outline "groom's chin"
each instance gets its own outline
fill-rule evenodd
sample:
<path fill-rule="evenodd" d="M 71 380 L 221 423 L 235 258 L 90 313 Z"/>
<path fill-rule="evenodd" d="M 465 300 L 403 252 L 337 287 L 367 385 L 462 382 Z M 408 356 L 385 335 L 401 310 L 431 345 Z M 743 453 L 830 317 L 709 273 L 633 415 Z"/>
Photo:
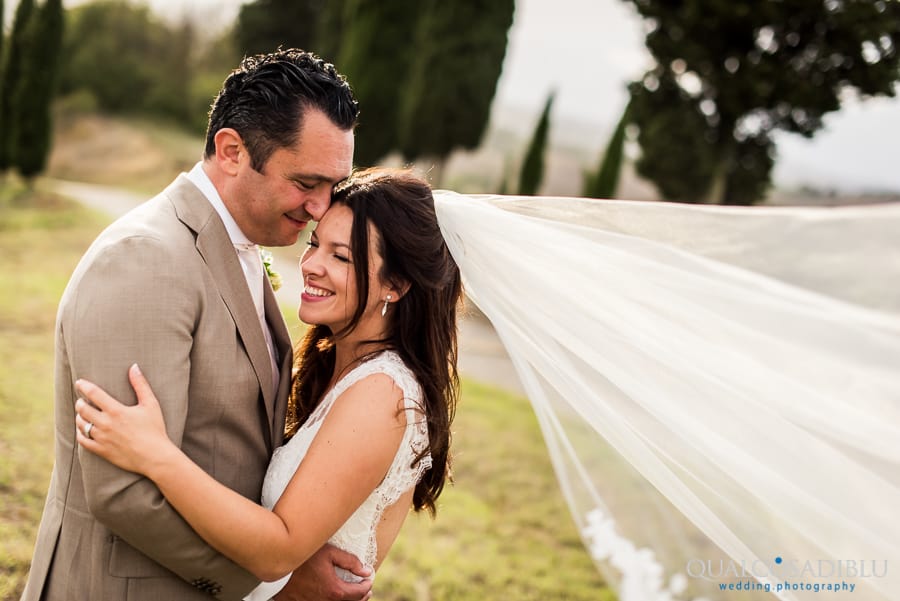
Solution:
<path fill-rule="evenodd" d="M 260 246 L 269 247 L 286 247 L 296 244 L 303 229 L 294 227 L 282 227 L 276 232 L 272 232 L 267 238 L 265 242 L 260 243 Z"/>

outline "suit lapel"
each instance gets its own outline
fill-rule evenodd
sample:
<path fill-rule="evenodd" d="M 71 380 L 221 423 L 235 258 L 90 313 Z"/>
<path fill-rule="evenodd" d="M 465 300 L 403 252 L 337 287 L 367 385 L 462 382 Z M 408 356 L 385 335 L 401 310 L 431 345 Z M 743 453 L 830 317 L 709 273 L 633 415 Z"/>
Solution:
<path fill-rule="evenodd" d="M 292 371 L 293 363 L 292 346 L 289 333 L 276 298 L 267 277 L 264 289 L 264 302 L 266 318 L 272 333 L 273 341 L 278 354 L 278 361 L 280 372 L 278 391 L 275 398 L 274 415 L 269 415 L 272 426 L 273 446 L 277 447 L 282 444 L 288 397 L 292 381 Z"/>
<path fill-rule="evenodd" d="M 196 232 L 196 247 L 206 263 L 217 285 L 219 292 L 233 319 L 261 388 L 268 421 L 271 428 L 275 403 L 275 392 L 272 388 L 272 373 L 269 354 L 247 283 L 235 249 L 220 218 L 204 196 L 185 176 L 181 175 L 170 187 L 173 193 L 169 194 L 180 220 Z"/>

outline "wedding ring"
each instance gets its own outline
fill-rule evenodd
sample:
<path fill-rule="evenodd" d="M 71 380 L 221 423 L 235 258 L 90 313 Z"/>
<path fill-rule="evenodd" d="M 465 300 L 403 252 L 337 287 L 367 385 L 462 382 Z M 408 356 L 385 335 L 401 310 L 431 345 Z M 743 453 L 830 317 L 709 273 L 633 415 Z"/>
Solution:
<path fill-rule="evenodd" d="M 89 422 L 84 426 L 83 431 L 83 432 L 86 438 L 92 439 L 91 432 L 94 426 L 94 424 Z"/>

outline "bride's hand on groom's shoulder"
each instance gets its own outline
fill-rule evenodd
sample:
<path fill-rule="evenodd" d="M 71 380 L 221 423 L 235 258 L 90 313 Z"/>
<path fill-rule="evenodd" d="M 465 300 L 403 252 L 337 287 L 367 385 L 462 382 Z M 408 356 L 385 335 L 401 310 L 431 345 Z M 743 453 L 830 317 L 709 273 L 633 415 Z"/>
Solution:
<path fill-rule="evenodd" d="M 129 380 L 137 395 L 137 405 L 127 407 L 94 383 L 81 379 L 76 382 L 76 389 L 80 396 L 75 405 L 76 415 L 76 437 L 81 446 L 123 469 L 152 477 L 153 470 L 161 466 L 169 455 L 166 451 L 176 449 L 167 436 L 160 406 L 149 384 L 136 364 L 129 369 Z"/>

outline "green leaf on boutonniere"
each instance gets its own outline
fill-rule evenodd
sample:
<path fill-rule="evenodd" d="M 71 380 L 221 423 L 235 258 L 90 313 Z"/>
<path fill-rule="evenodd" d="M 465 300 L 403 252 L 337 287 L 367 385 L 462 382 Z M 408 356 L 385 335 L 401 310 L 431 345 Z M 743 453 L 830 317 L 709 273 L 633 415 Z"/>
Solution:
<path fill-rule="evenodd" d="M 273 267 L 273 256 L 271 252 L 260 247 L 260 255 L 271 285 L 274 291 L 278 291 L 282 285 L 282 278 L 279 272 L 276 271 Z"/>

